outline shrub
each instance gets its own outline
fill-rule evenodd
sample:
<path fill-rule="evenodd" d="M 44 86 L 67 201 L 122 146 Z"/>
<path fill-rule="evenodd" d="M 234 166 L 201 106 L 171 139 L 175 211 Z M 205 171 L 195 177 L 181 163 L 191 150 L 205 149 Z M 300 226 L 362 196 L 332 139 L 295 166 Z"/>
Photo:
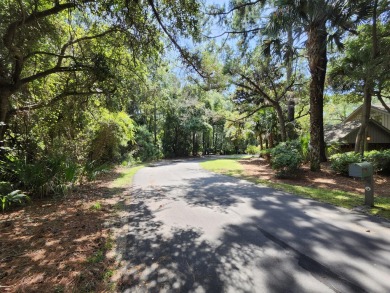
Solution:
<path fill-rule="evenodd" d="M 272 168 L 276 170 L 276 175 L 279 177 L 286 177 L 290 176 L 296 172 L 299 168 L 303 160 L 301 152 L 300 142 L 295 140 L 296 141 L 285 142 L 281 143 L 272 149 L 271 152 L 272 157 L 271 160 L 271 164 Z"/>
<path fill-rule="evenodd" d="M 71 159 L 64 156 L 57 156 L 51 154 L 44 158 L 37 159 L 32 162 L 26 162 L 26 161 L 14 156 L 7 155 L 4 160 L 0 162 L 0 175 L 14 186 L 20 189 L 27 190 L 34 195 L 44 196 L 50 194 L 65 194 L 73 185 L 78 179 L 81 173 L 81 167 Z M 0 190 L 4 189 L 1 186 Z M 2 191 L 1 194 L 6 194 Z"/>
<path fill-rule="evenodd" d="M 345 153 L 341 153 L 333 155 L 329 158 L 331 163 L 330 168 L 334 171 L 340 174 L 344 175 L 348 175 L 349 164 L 354 163 L 362 162 L 360 154 L 353 152 L 347 152 Z"/>
<path fill-rule="evenodd" d="M 386 150 L 382 151 L 372 150 L 374 151 L 365 152 L 364 154 L 365 160 L 372 163 L 375 172 L 382 171 L 386 172 L 390 172 L 390 150 Z"/>
<path fill-rule="evenodd" d="M 336 143 L 331 143 L 328 147 L 327 145 L 326 151 L 327 157 L 334 156 L 332 155 L 337 154 L 341 152 L 340 144 Z"/>
<path fill-rule="evenodd" d="M 259 146 L 252 145 L 248 145 L 245 151 L 245 153 L 252 155 L 260 154 L 260 151 Z"/>
<path fill-rule="evenodd" d="M 8 208 L 13 204 L 20 204 L 29 199 L 28 196 L 23 193 L 19 190 L 15 190 L 7 194 L 0 194 L 0 200 L 3 212 L 6 208 Z"/>
<path fill-rule="evenodd" d="M 113 162 L 119 162 L 121 158 L 121 150 L 126 147 L 134 138 L 134 121 L 124 112 L 112 113 L 107 110 L 102 110 L 99 119 L 100 119 L 94 129 L 94 138 L 91 142 L 90 151 L 90 160 L 100 162 L 98 163 Z"/>
<path fill-rule="evenodd" d="M 151 161 L 161 159 L 163 155 L 159 146 L 154 144 L 154 138 L 152 133 L 148 130 L 146 126 L 137 126 L 136 131 L 135 140 L 137 143 L 134 155 L 134 157 L 142 161 Z"/>
<path fill-rule="evenodd" d="M 302 135 L 299 139 L 300 146 L 301 150 L 302 157 L 304 162 L 308 162 L 309 160 L 310 155 L 309 151 L 310 135 L 308 134 L 304 135 Z"/>

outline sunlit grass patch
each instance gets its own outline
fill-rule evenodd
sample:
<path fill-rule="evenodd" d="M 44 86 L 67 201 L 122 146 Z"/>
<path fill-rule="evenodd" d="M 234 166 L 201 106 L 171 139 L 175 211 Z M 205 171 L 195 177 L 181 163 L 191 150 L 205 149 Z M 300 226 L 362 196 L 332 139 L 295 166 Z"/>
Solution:
<path fill-rule="evenodd" d="M 113 188 L 118 188 L 125 187 L 131 185 L 133 177 L 137 171 L 144 167 L 144 165 L 140 165 L 138 166 L 132 167 L 128 167 L 121 169 L 120 173 L 120 177 L 116 179 L 111 183 L 110 187 Z"/>
<path fill-rule="evenodd" d="M 242 178 L 257 184 L 261 184 L 273 188 L 284 191 L 289 193 L 307 198 L 309 198 L 334 205 L 350 209 L 364 205 L 364 195 L 337 190 L 333 190 L 295 185 L 290 184 L 273 182 L 269 180 L 266 180 L 251 176 L 246 175 L 244 171 L 244 167 L 237 161 L 243 158 L 231 158 L 227 159 L 215 159 L 203 162 L 200 164 L 204 169 L 221 174 Z M 368 213 L 390 219 L 390 197 L 375 197 L 375 206 L 371 208 L 367 208 Z"/>
<path fill-rule="evenodd" d="M 243 166 L 236 160 L 242 159 L 240 158 L 231 158 L 225 159 L 226 158 L 222 159 L 210 160 L 203 162 L 199 164 L 205 169 L 214 172 L 226 174 L 230 175 L 241 174 L 244 170 Z"/>

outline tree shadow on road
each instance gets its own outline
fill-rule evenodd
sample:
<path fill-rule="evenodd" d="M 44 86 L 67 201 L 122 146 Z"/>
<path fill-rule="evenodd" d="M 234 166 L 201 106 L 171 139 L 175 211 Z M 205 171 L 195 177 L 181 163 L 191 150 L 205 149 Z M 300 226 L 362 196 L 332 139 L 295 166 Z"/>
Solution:
<path fill-rule="evenodd" d="M 124 236 L 127 244 L 124 252 L 124 259 L 125 267 L 121 267 L 123 271 L 120 283 L 120 288 L 122 292 L 187 292 L 198 288 L 202 288 L 209 292 L 222 292 L 222 283 L 219 279 L 219 275 L 217 271 L 220 263 L 214 252 L 214 248 L 208 242 L 199 240 L 202 232 L 195 229 L 176 229 L 170 232 L 170 236 L 166 237 L 159 231 L 162 227 L 162 223 L 155 220 L 151 211 L 142 200 L 129 206 L 132 211 L 131 224 L 130 231 Z"/>
<path fill-rule="evenodd" d="M 203 292 L 225 292 L 227 288 L 236 292 L 250 292 L 263 289 L 270 292 L 306 292 L 310 286 L 302 287 L 305 281 L 303 277 L 308 275 L 313 285 L 317 281 L 325 284 L 325 288 L 332 288 L 341 292 L 364 292 L 364 288 L 380 288 L 384 293 L 389 287 L 382 275 L 389 271 L 388 260 L 382 256 L 388 249 L 388 241 L 361 229 L 369 222 L 388 223 L 362 214 L 347 212 L 329 205 L 301 198 L 234 178 L 210 174 L 209 177 L 184 180 L 180 186 L 158 186 L 157 192 L 134 189 L 132 194 L 133 202 L 127 207 L 131 212 L 128 232 L 121 236 L 126 242 L 126 250 L 123 254 L 122 278 L 120 288 L 124 292 L 183 292 L 196 291 Z M 240 210 L 244 206 L 251 210 L 241 223 L 225 225 L 218 243 L 211 243 L 202 237 L 204 233 L 201 226 L 191 226 L 169 230 L 150 207 L 151 202 L 157 202 L 161 200 L 184 201 L 188 206 L 205 208 L 217 213 L 222 214 Z M 373 269 L 379 272 L 375 279 L 368 280 L 366 269 L 361 264 L 361 260 L 373 264 Z M 352 227 L 346 227 L 339 224 L 340 215 L 348 218 Z M 319 218 L 316 214 L 326 214 L 330 217 L 335 217 L 334 222 Z M 184 191 L 180 197 L 174 192 L 177 188 Z M 260 272 L 259 278 L 250 271 Z M 370 282 L 376 285 L 371 287 Z"/>

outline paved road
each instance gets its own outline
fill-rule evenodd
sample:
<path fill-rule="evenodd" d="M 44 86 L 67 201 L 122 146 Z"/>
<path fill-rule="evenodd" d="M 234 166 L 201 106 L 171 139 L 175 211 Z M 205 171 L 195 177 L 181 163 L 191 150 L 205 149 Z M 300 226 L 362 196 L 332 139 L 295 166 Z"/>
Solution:
<path fill-rule="evenodd" d="M 126 242 L 126 253 L 124 259 L 125 271 L 121 289 L 125 292 L 390 292 L 390 227 L 389 222 L 284 193 L 270 188 L 257 186 L 246 181 L 215 174 L 202 170 L 197 161 L 184 161 L 141 169 L 134 177 L 128 229 L 122 235 Z"/>

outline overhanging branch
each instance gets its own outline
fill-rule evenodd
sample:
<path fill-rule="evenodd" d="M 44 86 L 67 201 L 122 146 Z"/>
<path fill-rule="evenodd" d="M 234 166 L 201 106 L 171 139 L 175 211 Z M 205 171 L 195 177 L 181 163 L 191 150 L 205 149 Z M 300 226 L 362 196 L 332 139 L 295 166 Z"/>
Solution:
<path fill-rule="evenodd" d="M 50 100 L 46 102 L 43 102 L 31 105 L 28 105 L 12 109 L 7 113 L 10 115 L 14 115 L 18 112 L 20 112 L 34 110 L 46 107 L 51 106 L 58 102 L 64 98 L 70 96 L 90 96 L 96 94 L 103 94 L 106 92 L 100 91 L 91 91 L 83 92 L 71 91 L 69 92 L 64 92 L 56 96 Z"/>
<path fill-rule="evenodd" d="M 263 2 L 263 0 L 258 0 L 256 1 L 250 2 L 241 4 L 236 6 L 225 12 L 226 11 L 221 12 L 217 12 L 205 13 L 206 15 L 215 16 L 222 15 L 226 15 L 231 13 L 236 10 L 238 10 L 245 7 L 257 4 L 261 2 Z"/>
<path fill-rule="evenodd" d="M 156 18 L 157 21 L 161 27 L 164 32 L 180 53 L 181 55 L 201 77 L 206 78 L 206 77 L 203 72 L 202 72 L 198 69 L 196 65 L 191 59 L 189 56 L 189 53 L 184 50 L 178 43 L 172 35 L 171 35 L 166 27 L 163 22 L 154 4 L 154 0 L 148 0 L 148 2 L 152 9 L 153 13 Z"/>

